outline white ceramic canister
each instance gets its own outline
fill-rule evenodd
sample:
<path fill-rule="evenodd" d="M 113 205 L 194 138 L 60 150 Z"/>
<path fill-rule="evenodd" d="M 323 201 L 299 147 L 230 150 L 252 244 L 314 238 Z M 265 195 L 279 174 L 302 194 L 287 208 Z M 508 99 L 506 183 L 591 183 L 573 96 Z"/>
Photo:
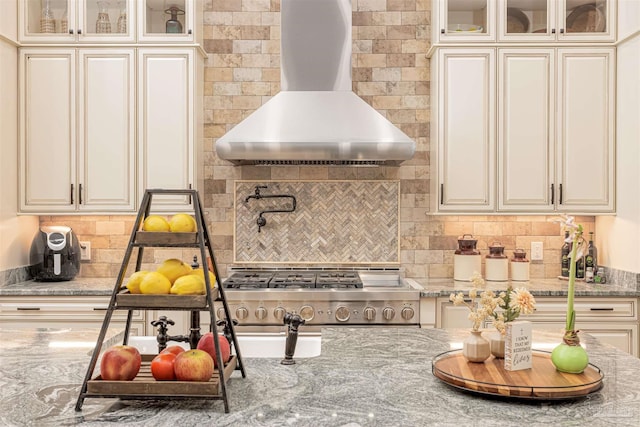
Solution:
<path fill-rule="evenodd" d="M 472 235 L 466 234 L 458 239 L 459 248 L 455 251 L 454 258 L 454 280 L 463 281 L 470 281 L 472 276 L 475 274 L 481 274 L 481 257 L 480 252 L 476 249 L 477 239 L 474 239 Z"/>
<path fill-rule="evenodd" d="M 485 262 L 485 278 L 489 281 L 508 281 L 508 259 L 504 252 L 504 246 L 498 242 L 494 242 L 489 247 L 489 253 L 486 257 Z"/>
<path fill-rule="evenodd" d="M 514 251 L 511 261 L 511 281 L 529 281 L 530 275 L 530 262 L 526 257 L 526 253 L 524 249 L 518 248 Z"/>

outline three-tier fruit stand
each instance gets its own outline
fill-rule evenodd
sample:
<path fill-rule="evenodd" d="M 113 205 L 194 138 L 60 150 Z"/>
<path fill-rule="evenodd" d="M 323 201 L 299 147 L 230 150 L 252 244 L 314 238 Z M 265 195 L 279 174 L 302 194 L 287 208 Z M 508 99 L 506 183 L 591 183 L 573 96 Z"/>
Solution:
<path fill-rule="evenodd" d="M 225 412 L 229 413 L 229 407 L 226 383 L 235 369 L 240 370 L 242 377 L 246 376 L 236 335 L 231 321 L 227 321 L 225 329 L 230 333 L 235 353 L 224 367 L 221 362 L 208 382 L 169 381 L 155 381 L 150 372 L 150 362 L 155 355 L 142 355 L 142 365 L 140 371 L 133 381 L 112 381 L 104 380 L 99 376 L 92 378 L 114 310 L 127 310 L 128 314 L 123 337 L 123 344 L 127 345 L 133 312 L 138 309 L 179 310 L 192 312 L 192 329 L 194 317 L 199 320 L 199 312 L 204 311 L 209 312 L 211 321 L 210 326 L 216 350 L 216 360 L 223 361 L 222 357 L 213 301 L 221 302 L 225 315 L 225 319 L 232 319 L 224 291 L 220 283 L 220 276 L 206 225 L 199 195 L 196 190 L 148 189 L 145 193 L 138 212 L 124 257 L 87 372 L 82 385 L 75 409 L 80 412 L 85 398 L 160 399 L 204 399 L 223 400 Z M 205 266 L 204 278 L 206 286 L 206 295 L 152 295 L 132 294 L 122 285 L 134 248 L 138 248 L 135 271 L 140 270 L 145 247 L 194 247 L 200 249 L 200 258 Z M 145 218 L 150 214 L 153 195 L 184 195 L 190 198 L 194 209 L 197 231 L 190 233 L 150 232 L 143 231 L 141 226 Z M 220 285 L 214 287 L 206 270 L 205 261 L 209 258 L 214 275 Z"/>

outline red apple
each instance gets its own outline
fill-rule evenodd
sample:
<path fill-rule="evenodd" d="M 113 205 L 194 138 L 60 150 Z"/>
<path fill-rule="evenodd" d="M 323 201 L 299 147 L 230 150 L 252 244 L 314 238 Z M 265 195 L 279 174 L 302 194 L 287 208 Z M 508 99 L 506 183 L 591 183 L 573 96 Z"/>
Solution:
<path fill-rule="evenodd" d="M 167 347 L 159 353 L 162 354 L 167 353 L 171 353 L 177 356 L 179 354 L 185 351 L 185 350 L 182 346 L 178 345 L 173 345 Z"/>
<path fill-rule="evenodd" d="M 203 350 L 193 349 L 180 353 L 176 358 L 174 364 L 174 369 L 176 377 L 179 381 L 197 381 L 204 382 L 209 381 L 214 371 L 214 365 L 213 360 L 209 354 Z"/>
<path fill-rule="evenodd" d="M 217 369 L 218 366 L 216 354 L 215 345 L 212 332 L 208 332 L 201 337 L 197 345 L 198 349 L 206 351 L 214 360 L 214 365 Z M 230 357 L 230 346 L 228 340 L 222 335 L 218 335 L 218 339 L 221 350 L 221 355 L 224 363 L 227 363 Z"/>
<path fill-rule="evenodd" d="M 103 354 L 100 366 L 100 372 L 103 380 L 120 380 L 129 381 L 134 379 L 140 370 L 141 362 L 141 356 L 138 350 L 132 346 L 122 345 L 116 345 L 107 349 Z"/>
<path fill-rule="evenodd" d="M 168 352 L 166 353 L 161 353 L 154 357 L 152 361 L 150 366 L 152 375 L 155 379 L 160 381 L 169 380 L 176 380 L 174 369 L 175 360 L 177 356 L 172 353 Z"/>

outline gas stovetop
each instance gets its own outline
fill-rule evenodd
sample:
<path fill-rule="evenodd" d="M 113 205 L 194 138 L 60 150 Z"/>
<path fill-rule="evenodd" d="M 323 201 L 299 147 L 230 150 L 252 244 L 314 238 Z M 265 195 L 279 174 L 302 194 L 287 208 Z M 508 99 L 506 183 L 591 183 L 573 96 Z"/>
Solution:
<path fill-rule="evenodd" d="M 268 288 L 289 290 L 290 289 L 357 289 L 363 287 L 363 283 L 357 271 L 351 271 L 335 270 L 328 271 L 322 270 L 318 271 L 308 270 L 303 271 L 287 270 L 265 271 L 239 271 L 232 274 L 223 284 L 225 289 L 246 290 L 256 290 Z"/>
<path fill-rule="evenodd" d="M 420 324 L 418 319 L 420 286 L 410 279 L 402 279 L 398 269 L 386 268 L 355 269 L 305 268 L 232 268 L 230 276 L 222 285 L 230 308 L 239 327 L 274 327 L 282 325 L 285 312 L 298 313 L 306 322 L 303 327 L 335 325 L 375 325 L 414 326 Z M 224 311 L 219 309 L 218 315 L 223 317 Z"/>

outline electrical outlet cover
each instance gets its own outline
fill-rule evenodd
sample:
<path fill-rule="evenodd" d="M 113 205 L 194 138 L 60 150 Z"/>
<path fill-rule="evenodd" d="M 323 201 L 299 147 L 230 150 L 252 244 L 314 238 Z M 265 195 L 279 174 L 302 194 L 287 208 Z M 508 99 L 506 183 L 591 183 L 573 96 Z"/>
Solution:
<path fill-rule="evenodd" d="M 539 261 L 543 260 L 543 243 L 541 242 L 531 242 L 531 260 L 534 261 Z"/>

